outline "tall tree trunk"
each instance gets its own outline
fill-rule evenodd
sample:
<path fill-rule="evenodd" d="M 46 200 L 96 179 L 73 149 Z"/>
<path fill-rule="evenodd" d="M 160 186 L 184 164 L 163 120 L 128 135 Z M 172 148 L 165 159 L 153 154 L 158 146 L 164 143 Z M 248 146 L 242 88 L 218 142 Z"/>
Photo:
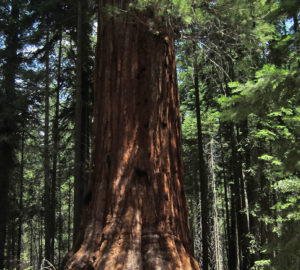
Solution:
<path fill-rule="evenodd" d="M 200 199 L 199 188 L 198 188 L 194 186 L 193 196 L 192 205 L 189 206 L 192 208 L 191 211 L 193 214 L 192 237 L 194 254 L 195 258 L 198 262 L 202 262 L 201 258 L 202 251 L 202 247 L 201 220 L 201 214 Z M 195 176 L 195 179 L 197 179 L 197 176 Z"/>
<path fill-rule="evenodd" d="M 238 133 L 238 140 L 240 147 L 244 150 L 239 152 L 240 168 L 241 189 L 240 191 L 242 199 L 242 210 L 240 214 L 241 224 L 242 225 L 241 232 L 241 246 L 243 261 L 243 270 L 250 270 L 254 263 L 254 258 L 250 251 L 250 242 L 251 240 L 250 235 L 251 231 L 250 224 L 250 214 L 249 203 L 248 190 L 247 186 L 252 184 L 254 181 L 249 173 L 250 169 L 250 149 L 248 141 L 248 122 L 249 121 L 245 120 L 240 123 L 240 128 L 241 132 L 240 136 Z M 242 161 L 244 163 L 245 171 L 243 168 Z"/>
<path fill-rule="evenodd" d="M 226 240 L 224 244 L 226 245 L 227 249 L 226 248 L 227 256 L 227 265 L 231 260 L 231 258 L 230 257 L 231 253 L 229 249 L 230 237 L 230 220 L 229 205 L 228 186 L 229 188 L 227 176 L 225 168 L 225 160 L 224 155 L 225 155 L 222 137 L 222 133 L 221 132 L 220 137 L 221 152 L 222 172 L 224 190 L 224 194 L 225 214 L 225 220 L 226 220 L 225 224 L 226 224 L 224 232 L 225 234 L 225 238 Z M 221 127 L 221 131 L 223 128 L 223 124 Z"/>
<path fill-rule="evenodd" d="M 59 188 L 58 194 L 58 198 L 59 202 L 61 202 L 59 205 L 58 214 L 59 218 L 57 222 L 58 228 L 58 254 L 57 265 L 60 265 L 61 261 L 61 257 L 63 250 L 63 222 L 62 207 L 62 200 L 61 191 Z M 61 184 L 59 179 L 59 181 L 59 187 Z"/>
<path fill-rule="evenodd" d="M 273 201 L 274 199 L 271 189 L 272 182 L 268 178 L 265 171 L 266 167 L 265 161 L 258 158 L 258 157 L 262 156 L 265 152 L 268 152 L 267 148 L 269 147 L 265 145 L 265 141 L 259 145 L 258 150 L 257 165 L 258 164 L 257 176 L 259 180 L 259 194 L 257 199 L 259 200 L 260 206 L 261 215 L 265 215 L 269 217 L 273 217 L 276 212 L 272 212 L 271 208 L 276 202 Z M 273 225 L 272 223 L 267 223 L 263 220 L 259 220 L 260 224 L 259 233 L 260 238 L 258 242 L 261 247 L 265 246 L 266 244 L 270 244 L 274 238 Z M 266 254 L 260 253 L 260 259 L 269 259 L 275 254 Z"/>
<path fill-rule="evenodd" d="M 194 76 L 195 98 L 195 104 L 197 123 L 197 139 L 198 147 L 199 163 L 200 183 L 201 205 L 201 212 L 202 234 L 202 254 L 203 270 L 209 270 L 209 237 L 210 233 L 209 222 L 209 214 L 208 189 L 208 178 L 204 156 L 203 145 L 202 131 L 201 118 L 200 106 L 199 91 L 199 79 L 198 75 L 199 69 L 198 71 L 197 55 L 195 55 L 194 64 Z M 194 50 L 196 54 L 196 44 Z"/>
<path fill-rule="evenodd" d="M 7 222 L 8 210 L 7 206 L 8 200 L 8 191 L 9 185 L 10 171 L 12 160 L 12 146 L 8 144 L 0 142 L 0 172 L 1 170 L 0 179 L 0 205 L 1 209 L 0 218 L 0 269 L 4 269 L 4 264 L 5 256 L 4 258 L 7 227 Z"/>
<path fill-rule="evenodd" d="M 71 220 L 72 222 L 71 213 L 71 209 L 72 193 L 72 188 L 70 176 L 69 177 L 69 181 L 68 179 L 69 184 L 68 191 L 68 217 L 67 232 L 68 236 L 67 241 L 68 241 L 67 246 L 68 251 L 70 251 L 71 247 Z"/>
<path fill-rule="evenodd" d="M 48 258 L 54 265 L 54 251 L 55 247 L 54 245 L 56 230 L 56 196 L 57 174 L 57 162 L 58 158 L 59 140 L 59 131 L 58 127 L 59 121 L 60 94 L 61 82 L 61 69 L 62 47 L 62 28 L 60 31 L 59 50 L 58 54 L 57 77 L 57 81 L 55 103 L 55 112 L 53 121 L 52 134 L 53 150 L 52 157 L 52 165 L 51 190 L 50 195 L 51 193 L 50 204 L 50 215 L 51 215 L 49 227 L 50 232 L 51 245 L 50 250 L 51 248 L 51 257 Z"/>
<path fill-rule="evenodd" d="M 33 266 L 34 269 L 33 251 L 33 243 L 34 239 L 33 234 L 33 223 L 31 219 L 29 222 L 30 226 L 29 224 L 30 232 L 30 250 L 29 257 L 30 265 Z"/>
<path fill-rule="evenodd" d="M 18 234 L 18 238 L 17 257 L 17 261 L 18 265 L 17 266 L 17 270 L 20 270 L 21 268 L 21 259 L 22 239 L 22 235 L 23 215 L 23 196 L 24 184 L 23 186 L 24 178 L 24 156 L 25 136 L 25 131 L 23 126 L 23 128 L 21 142 L 21 153 L 20 172 L 20 186 L 19 205 L 19 209 L 20 213 L 19 215 Z"/>
<path fill-rule="evenodd" d="M 7 256 L 8 254 L 7 266 L 6 266 L 9 270 L 14 269 L 16 268 L 17 260 L 16 253 L 17 235 L 18 229 L 16 226 L 16 218 L 14 215 L 10 215 L 9 219 L 8 228 L 8 234 L 9 238 L 7 240 Z M 12 194 L 12 198 L 16 198 L 16 195 L 13 191 Z"/>
<path fill-rule="evenodd" d="M 49 135 L 49 123 L 50 107 L 49 103 L 50 97 L 50 81 L 49 58 L 49 50 L 50 49 L 46 48 L 45 63 L 46 70 L 45 77 L 46 75 L 45 84 L 45 108 L 44 131 L 44 212 L 45 242 L 45 256 L 47 260 L 52 261 L 53 257 L 53 252 L 52 248 L 54 239 L 52 239 L 52 226 L 51 198 L 51 194 L 50 171 L 50 166 Z M 49 29 L 47 29 L 46 38 L 46 46 L 48 46 L 49 40 Z"/>
<path fill-rule="evenodd" d="M 231 149 L 231 155 L 229 161 L 230 174 L 230 178 L 233 180 L 230 184 L 230 225 L 228 247 L 228 265 L 229 269 L 236 270 L 240 269 L 239 247 L 238 218 L 238 214 L 240 210 L 240 203 L 239 205 L 240 195 L 239 191 L 240 189 L 238 173 L 238 165 L 235 136 L 234 131 L 234 125 L 230 122 L 225 126 L 226 140 L 228 140 L 230 151 Z"/>
<path fill-rule="evenodd" d="M 89 70 L 88 55 L 90 45 L 89 38 L 89 19 L 87 14 L 88 8 L 88 1 L 84 0 L 77 0 L 78 5 L 77 24 L 77 64 L 76 71 L 77 75 L 76 84 L 76 100 L 75 123 L 75 155 L 74 188 L 74 222 L 73 239 L 75 244 L 76 237 L 78 233 L 83 209 L 84 194 L 86 193 L 87 181 L 87 165 L 89 157 L 89 105 L 88 107 L 89 99 L 89 91 L 90 87 L 89 78 L 90 74 Z"/>
<path fill-rule="evenodd" d="M 232 196 L 232 203 L 235 204 L 230 207 L 235 210 L 235 214 L 232 213 L 232 234 L 234 230 L 236 232 L 235 237 L 236 246 L 234 246 L 236 256 L 237 255 L 235 264 L 237 269 L 241 269 L 246 270 L 250 269 L 250 261 L 249 244 L 249 240 L 247 236 L 250 232 L 249 226 L 249 217 L 247 211 L 247 200 L 247 195 L 243 170 L 242 166 L 243 158 L 241 154 L 238 150 L 238 148 L 240 145 L 238 140 L 239 134 L 239 129 L 234 123 L 229 123 L 230 138 L 231 150 L 231 158 L 232 174 L 234 182 L 231 186 Z"/>
<path fill-rule="evenodd" d="M 231 150 L 231 155 L 230 166 L 233 182 L 230 186 L 231 188 L 231 230 L 229 242 L 229 266 L 233 269 L 248 269 L 246 264 L 244 262 L 244 258 L 248 258 L 247 242 L 246 237 L 248 230 L 244 228 L 250 223 L 247 220 L 247 215 L 242 211 L 245 209 L 246 201 L 245 194 L 246 192 L 242 164 L 242 158 L 240 152 L 238 151 L 239 143 L 238 139 L 239 133 L 239 128 L 232 122 L 228 123 L 227 135 L 229 142 Z M 234 69 L 233 62 L 229 58 L 229 71 L 230 77 L 234 82 Z M 231 89 L 229 88 L 227 83 L 225 83 L 225 92 L 226 96 L 231 96 Z"/>
<path fill-rule="evenodd" d="M 38 261 L 37 260 L 37 265 L 38 265 L 42 262 L 43 256 L 43 252 L 44 252 L 43 248 L 43 244 L 44 238 L 43 240 L 44 232 L 43 219 L 42 215 L 40 215 L 40 219 L 38 225 L 39 233 L 37 245 L 38 250 L 36 251 L 38 252 L 36 257 Z"/>
<path fill-rule="evenodd" d="M 0 132 L 0 190 L 0 269 L 4 269 L 4 258 L 7 226 L 8 220 L 8 200 L 9 186 L 13 164 L 15 141 L 16 126 L 15 89 L 15 79 L 19 63 L 17 52 L 19 44 L 18 31 L 18 27 L 19 9 L 17 5 L 17 1 L 11 1 L 11 25 L 6 26 L 6 50 L 4 54 L 6 56 L 3 68 L 3 79 L 0 92 L 0 115 L 1 119 Z"/>
<path fill-rule="evenodd" d="M 240 265 L 239 262 L 239 253 L 238 238 L 237 211 L 236 206 L 235 191 L 234 184 L 230 184 L 231 190 L 231 205 L 230 214 L 231 218 L 229 242 L 229 258 L 228 263 L 229 269 L 235 270 L 239 270 Z"/>
<path fill-rule="evenodd" d="M 98 46 L 95 93 L 95 138 L 93 152 L 92 174 L 88 193 L 85 200 L 86 205 L 80 234 L 66 264 L 64 269 L 166 269 L 199 269 L 197 262 L 193 259 L 186 201 L 183 188 L 183 169 L 181 153 L 181 132 L 177 86 L 174 39 L 168 34 L 154 35 L 147 26 L 140 22 L 135 16 L 145 22 L 149 17 L 140 13 L 131 17 L 129 12 L 125 17 L 106 17 L 102 13 L 100 24 L 101 46 Z M 100 10 L 104 11 L 104 4 L 112 4 L 112 1 L 101 1 Z M 129 1 L 122 1 L 121 9 L 126 10 Z"/>
<path fill-rule="evenodd" d="M 223 269 L 223 265 L 221 249 L 221 245 L 219 228 L 218 207 L 218 195 L 216 185 L 215 173 L 214 148 L 215 142 L 213 137 L 211 137 L 210 144 L 210 167 L 211 183 L 212 187 L 213 203 L 213 208 L 212 206 L 213 214 L 213 233 L 214 243 L 215 263 L 215 267 L 213 267 L 217 270 L 221 270 Z"/>

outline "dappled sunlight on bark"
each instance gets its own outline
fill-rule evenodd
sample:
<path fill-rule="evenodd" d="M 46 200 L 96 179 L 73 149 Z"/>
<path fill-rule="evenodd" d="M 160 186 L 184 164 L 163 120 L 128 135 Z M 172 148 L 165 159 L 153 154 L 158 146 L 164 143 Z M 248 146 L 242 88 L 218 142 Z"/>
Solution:
<path fill-rule="evenodd" d="M 167 35 L 154 36 L 143 24 L 124 21 L 120 23 L 110 18 L 102 29 L 100 46 L 98 47 L 95 94 L 95 135 L 92 170 L 89 187 L 91 198 L 85 209 L 85 213 L 81 226 L 81 233 L 75 246 L 67 258 L 65 269 L 135 269 L 139 270 L 156 269 L 170 269 L 194 270 L 200 268 L 192 256 L 192 251 L 187 213 L 187 205 L 183 189 L 183 174 L 181 152 L 181 133 L 176 75 L 175 52 L 172 38 Z"/>

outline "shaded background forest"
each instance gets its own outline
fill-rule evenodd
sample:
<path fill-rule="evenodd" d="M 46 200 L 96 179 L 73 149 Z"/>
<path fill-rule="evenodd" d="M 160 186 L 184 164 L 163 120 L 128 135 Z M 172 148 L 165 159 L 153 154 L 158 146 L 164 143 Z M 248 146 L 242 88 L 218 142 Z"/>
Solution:
<path fill-rule="evenodd" d="M 203 269 L 300 269 L 300 206 L 300 120 L 299 5 L 296 0 L 208 1 L 168 1 L 139 1 L 138 8 L 150 8 L 156 13 L 167 17 L 172 14 L 174 32 L 177 36 L 176 48 L 181 107 L 185 180 L 195 254 Z M 82 1 L 60 0 L 42 1 L 0 0 L 0 208 L 0 269 L 39 269 L 44 257 L 58 267 L 73 243 L 73 239 L 78 231 L 88 177 L 92 135 L 93 89 L 93 66 L 96 41 L 97 1 Z M 156 32 L 154 22 L 148 21 L 150 27 Z M 118 10 L 108 9 L 113 14 L 117 14 Z"/>

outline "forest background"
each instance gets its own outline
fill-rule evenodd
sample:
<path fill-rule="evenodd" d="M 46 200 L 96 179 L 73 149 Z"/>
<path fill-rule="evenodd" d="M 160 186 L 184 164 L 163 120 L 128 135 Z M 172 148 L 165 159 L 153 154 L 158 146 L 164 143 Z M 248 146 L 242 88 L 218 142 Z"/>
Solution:
<path fill-rule="evenodd" d="M 281 269 L 298 270 L 300 266 L 300 178 L 300 152 L 299 5 L 296 0 L 225 0 L 209 1 L 175 0 L 169 1 L 139 0 L 131 8 L 150 9 L 163 18 L 163 22 L 172 26 L 176 38 L 177 69 L 181 103 L 182 133 L 185 189 L 189 204 L 189 212 L 195 256 L 203 269 Z M 0 0 L 0 251 L 0 269 L 39 269 L 44 257 L 54 265 L 59 266 L 65 255 L 72 247 L 79 225 L 89 171 L 93 116 L 93 66 L 95 55 L 98 1 L 82 1 L 60 0 L 42 1 Z M 146 23 L 154 34 L 159 34 L 159 26 L 155 20 Z M 123 11 L 113 7 L 106 9 L 114 17 Z"/>

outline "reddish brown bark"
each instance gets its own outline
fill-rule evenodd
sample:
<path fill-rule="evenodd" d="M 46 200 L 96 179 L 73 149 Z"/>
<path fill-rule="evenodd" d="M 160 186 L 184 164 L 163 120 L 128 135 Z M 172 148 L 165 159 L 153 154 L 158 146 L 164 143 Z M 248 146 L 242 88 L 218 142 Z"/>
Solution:
<path fill-rule="evenodd" d="M 181 147 L 181 133 L 177 87 L 174 41 L 170 35 L 153 35 L 145 24 L 137 22 L 132 17 L 127 19 L 106 19 L 101 23 L 100 42 L 97 59 L 95 98 L 95 132 L 92 171 L 81 233 L 64 269 L 162 269 L 167 270 L 182 269 L 199 269 L 197 262 L 193 259 L 187 212 L 187 205 L 183 188 L 183 171 Z"/>

